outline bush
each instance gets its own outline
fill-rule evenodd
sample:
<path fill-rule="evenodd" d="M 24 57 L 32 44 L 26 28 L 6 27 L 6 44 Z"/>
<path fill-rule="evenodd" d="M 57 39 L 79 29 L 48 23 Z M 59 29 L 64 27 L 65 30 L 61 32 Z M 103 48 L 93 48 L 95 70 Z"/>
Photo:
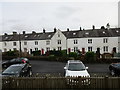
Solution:
<path fill-rule="evenodd" d="M 69 57 L 74 57 L 74 59 L 76 59 L 78 55 L 77 54 L 76 52 L 70 52 L 69 55 Z"/>
<path fill-rule="evenodd" d="M 89 63 L 97 62 L 96 61 L 96 54 L 93 52 L 87 52 L 85 55 L 85 60 Z"/>
<path fill-rule="evenodd" d="M 31 53 L 35 56 L 40 56 L 41 55 L 41 51 L 39 49 L 38 51 L 34 51 Z"/>
<path fill-rule="evenodd" d="M 19 51 L 17 50 L 13 51 L 8 51 L 3 53 L 3 56 L 19 56 Z"/>
<path fill-rule="evenodd" d="M 48 52 L 46 52 L 46 56 L 50 56 L 53 55 L 58 57 L 62 57 L 67 56 L 67 50 L 63 50 L 59 51 L 52 50 Z"/>

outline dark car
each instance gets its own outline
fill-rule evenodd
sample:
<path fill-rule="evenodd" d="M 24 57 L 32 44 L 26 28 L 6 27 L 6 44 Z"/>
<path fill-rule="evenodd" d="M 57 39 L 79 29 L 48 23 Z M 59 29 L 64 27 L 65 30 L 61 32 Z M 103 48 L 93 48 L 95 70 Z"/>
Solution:
<path fill-rule="evenodd" d="M 114 63 L 110 64 L 109 68 L 111 75 L 120 75 L 120 63 Z"/>
<path fill-rule="evenodd" d="M 25 77 L 33 75 L 32 74 L 32 68 L 30 64 L 24 63 L 26 64 L 15 64 L 10 66 L 2 72 L 2 77 L 6 77 L 10 76 L 11 78 L 11 76 L 20 77 Z"/>
<path fill-rule="evenodd" d="M 10 65 L 17 64 L 29 63 L 29 60 L 26 58 L 22 58 L 24 57 L 20 58 L 15 58 L 11 60 L 6 61 L 2 63 L 2 68 L 6 68 L 10 66 Z"/>

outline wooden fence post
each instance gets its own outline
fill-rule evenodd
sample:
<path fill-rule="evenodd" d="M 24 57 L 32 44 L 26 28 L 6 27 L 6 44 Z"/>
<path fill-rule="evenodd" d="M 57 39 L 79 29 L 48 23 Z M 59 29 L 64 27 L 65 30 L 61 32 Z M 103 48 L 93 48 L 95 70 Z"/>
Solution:
<path fill-rule="evenodd" d="M 108 75 L 107 77 L 106 75 L 104 79 L 105 81 L 105 88 L 109 88 L 108 82 L 110 81 L 108 81 L 109 79 Z"/>

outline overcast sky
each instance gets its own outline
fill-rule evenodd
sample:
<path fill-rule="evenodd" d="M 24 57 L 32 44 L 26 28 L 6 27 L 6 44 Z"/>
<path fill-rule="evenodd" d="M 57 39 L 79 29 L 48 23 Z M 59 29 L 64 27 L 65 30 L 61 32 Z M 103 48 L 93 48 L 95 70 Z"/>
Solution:
<path fill-rule="evenodd" d="M 70 30 L 77 30 L 81 27 L 85 29 L 91 29 L 94 24 L 96 28 L 100 28 L 102 26 L 106 26 L 107 23 L 109 23 L 111 27 L 118 27 L 118 2 L 97 2 L 93 1 L 95 2 L 3 2 L 0 4 L 0 8 L 2 12 L 2 17 L 0 17 L 0 26 L 2 30 L 2 33 L 11 33 L 14 31 L 16 31 L 20 33 L 24 30 L 29 33 L 30 32 L 34 31 L 33 30 L 37 32 L 42 32 L 42 29 L 45 28 L 47 32 L 48 31 L 53 31 L 53 28 L 56 27 L 56 28 L 61 30 L 65 32 L 66 28 L 70 28 Z"/>

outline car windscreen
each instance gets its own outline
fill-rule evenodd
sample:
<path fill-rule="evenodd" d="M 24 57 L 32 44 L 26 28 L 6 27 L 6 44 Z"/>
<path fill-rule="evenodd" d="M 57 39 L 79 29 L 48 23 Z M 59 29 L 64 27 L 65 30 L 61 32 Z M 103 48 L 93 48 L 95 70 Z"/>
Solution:
<path fill-rule="evenodd" d="M 21 71 L 22 67 L 20 66 L 11 66 L 9 67 L 1 74 L 6 75 L 15 75 L 19 73 Z"/>
<path fill-rule="evenodd" d="M 68 67 L 68 70 L 75 71 L 80 71 L 85 70 L 85 67 L 83 63 L 70 63 Z"/>

